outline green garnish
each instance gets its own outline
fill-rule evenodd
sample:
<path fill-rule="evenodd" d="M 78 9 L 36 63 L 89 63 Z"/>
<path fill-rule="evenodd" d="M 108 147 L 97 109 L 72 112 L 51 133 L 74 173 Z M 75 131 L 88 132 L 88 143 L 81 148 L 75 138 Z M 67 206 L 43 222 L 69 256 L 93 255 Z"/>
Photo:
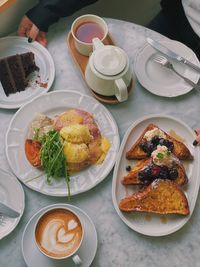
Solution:
<path fill-rule="evenodd" d="M 164 154 L 162 153 L 158 153 L 157 156 L 158 159 L 163 159 L 164 158 Z"/>
<path fill-rule="evenodd" d="M 64 177 L 67 184 L 68 192 L 68 197 L 70 197 L 70 183 L 69 185 L 70 180 L 67 163 L 66 158 L 63 151 L 64 145 L 59 133 L 54 130 L 51 130 L 46 134 L 42 137 L 41 144 L 42 144 L 40 153 L 40 157 L 42 165 L 43 168 L 47 175 L 47 181 L 50 185 L 51 181 L 51 178 L 55 178 Z"/>

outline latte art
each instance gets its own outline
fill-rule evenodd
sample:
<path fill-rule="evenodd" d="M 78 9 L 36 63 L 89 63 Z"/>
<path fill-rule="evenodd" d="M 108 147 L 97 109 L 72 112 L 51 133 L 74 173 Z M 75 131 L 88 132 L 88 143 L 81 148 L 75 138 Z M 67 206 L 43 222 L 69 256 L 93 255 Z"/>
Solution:
<path fill-rule="evenodd" d="M 47 255 L 60 258 L 65 257 L 72 254 L 78 247 L 82 239 L 82 229 L 81 224 L 77 216 L 70 211 L 63 209 L 55 209 L 50 211 L 43 216 L 42 216 L 37 225 L 36 230 L 36 241 L 43 252 Z"/>

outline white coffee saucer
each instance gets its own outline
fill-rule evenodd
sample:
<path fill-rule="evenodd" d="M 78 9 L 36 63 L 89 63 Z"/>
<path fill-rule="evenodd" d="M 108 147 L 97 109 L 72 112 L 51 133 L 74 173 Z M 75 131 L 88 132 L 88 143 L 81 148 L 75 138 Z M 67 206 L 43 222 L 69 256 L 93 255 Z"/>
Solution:
<path fill-rule="evenodd" d="M 47 267 L 72 267 L 76 266 L 71 258 L 63 260 L 53 260 L 48 258 L 41 253 L 37 247 L 35 243 L 34 236 L 34 226 L 38 217 L 39 217 L 41 213 L 51 207 L 62 207 L 69 208 L 73 211 L 75 211 L 80 218 L 84 229 L 84 238 L 82 244 L 77 253 L 82 260 L 82 264 L 78 266 L 85 267 L 89 267 L 91 264 L 95 256 L 97 248 L 97 233 L 94 224 L 88 215 L 82 210 L 72 205 L 66 204 L 55 204 L 46 207 L 42 209 L 32 216 L 25 228 L 23 233 L 21 246 L 22 248 L 22 253 L 25 261 L 28 267 L 34 267 L 38 266 Z"/>

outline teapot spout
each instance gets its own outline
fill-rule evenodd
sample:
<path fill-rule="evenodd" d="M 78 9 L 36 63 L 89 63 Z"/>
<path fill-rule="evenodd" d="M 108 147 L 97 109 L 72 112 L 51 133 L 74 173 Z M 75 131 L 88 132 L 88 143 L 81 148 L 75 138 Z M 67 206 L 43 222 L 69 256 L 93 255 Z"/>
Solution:
<path fill-rule="evenodd" d="M 94 38 L 92 39 L 93 47 L 93 51 L 101 48 L 105 46 L 104 45 L 100 39 L 98 38 Z"/>

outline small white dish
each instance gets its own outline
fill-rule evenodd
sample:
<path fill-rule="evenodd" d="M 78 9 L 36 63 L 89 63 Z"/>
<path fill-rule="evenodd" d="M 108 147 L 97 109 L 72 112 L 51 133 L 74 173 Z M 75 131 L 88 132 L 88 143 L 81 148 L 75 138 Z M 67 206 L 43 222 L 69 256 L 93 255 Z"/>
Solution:
<path fill-rule="evenodd" d="M 19 108 L 26 103 L 36 96 L 44 94 L 49 91 L 54 80 L 55 74 L 55 69 L 53 60 L 48 50 L 37 42 L 29 43 L 27 38 L 23 37 L 12 36 L 8 36 L 0 39 L 0 58 L 2 58 L 13 55 L 23 53 L 29 52 L 33 52 L 35 56 L 35 60 L 36 64 L 39 68 L 39 73 L 36 72 L 34 76 L 29 83 L 28 87 L 23 91 L 15 93 L 16 94 L 11 94 L 7 97 L 4 92 L 4 91 L 2 86 L 0 82 L 0 108 L 11 109 Z"/>
<path fill-rule="evenodd" d="M 135 73 L 140 84 L 150 92 L 156 95 L 167 97 L 174 97 L 178 96 L 183 95 L 189 92 L 194 88 L 190 85 L 172 71 L 168 69 L 163 67 L 157 63 L 153 61 L 153 57 L 157 54 L 162 54 L 153 48 L 147 43 L 138 53 L 135 58 L 134 67 Z M 183 44 L 177 41 L 169 40 L 159 41 L 161 43 L 173 51 L 194 63 L 198 66 L 200 66 L 200 63 L 195 54 L 192 50 Z M 174 68 L 181 74 L 193 81 L 195 83 L 197 83 L 200 77 L 200 73 L 199 73 L 187 66 L 175 60 L 168 59 L 173 63 Z"/>
<path fill-rule="evenodd" d="M 115 208 L 119 216 L 123 221 L 127 225 L 132 229 L 142 234 L 152 236 L 162 236 L 170 234 L 180 229 L 190 218 L 193 212 L 196 202 L 198 194 L 200 182 L 199 176 L 200 168 L 200 148 L 196 147 L 194 148 L 192 144 L 195 138 L 195 134 L 193 130 L 183 122 L 176 118 L 170 116 L 160 115 L 157 114 L 143 117 L 134 122 L 127 131 L 123 139 L 115 166 L 114 170 L 112 186 L 112 197 Z M 179 136 L 184 139 L 184 142 L 194 157 L 194 160 L 183 162 L 185 167 L 188 178 L 188 185 L 181 188 L 183 189 L 188 201 L 190 212 L 189 216 L 167 215 L 157 215 L 152 213 L 138 212 L 132 212 L 128 213 L 120 211 L 118 205 L 121 199 L 128 195 L 130 195 L 139 189 L 138 186 L 124 186 L 121 182 L 123 176 L 127 175 L 126 167 L 130 165 L 133 166 L 137 161 L 131 161 L 126 159 L 126 153 L 139 137 L 149 123 L 153 123 L 168 133 L 171 129 Z"/>
<path fill-rule="evenodd" d="M 54 260 L 47 257 L 40 252 L 35 243 L 34 236 L 34 226 L 36 222 L 40 215 L 46 210 L 52 207 L 59 208 L 61 207 L 68 208 L 75 212 L 80 218 L 84 228 L 85 234 L 81 246 L 78 251 L 78 255 L 79 254 L 82 261 L 81 267 L 86 267 L 90 266 L 96 254 L 98 241 L 97 240 L 97 233 L 94 224 L 88 215 L 84 211 L 79 208 L 72 205 L 64 204 L 57 204 L 49 206 L 42 209 L 32 216 L 25 228 L 23 233 L 21 245 L 23 257 L 28 267 L 42 266 L 43 267 L 64 267 L 68 266 L 69 267 L 76 266 L 71 258 L 60 260 Z"/>
<path fill-rule="evenodd" d="M 71 175 L 70 187 L 71 195 L 75 195 L 88 190 L 92 188 L 102 181 L 109 173 L 115 164 L 120 142 L 117 124 L 109 111 L 95 99 L 78 92 L 68 90 L 64 91 L 59 90 L 37 97 L 17 111 L 13 117 L 8 128 L 6 136 L 6 155 L 10 166 L 14 174 L 26 185 L 36 191 L 53 196 L 67 196 L 68 192 L 65 179 L 62 179 L 55 181 L 50 185 L 46 183 L 46 174 L 38 168 L 34 168 L 28 161 L 25 154 L 24 146 L 28 131 L 32 121 L 37 113 L 43 113 L 51 117 L 72 108 L 78 108 L 86 111 L 93 115 L 96 122 L 103 136 L 107 137 L 109 139 L 111 146 L 103 163 L 99 165 L 93 165 L 77 173 Z M 31 179 L 35 177 L 39 177 L 36 179 Z"/>
<path fill-rule="evenodd" d="M 0 201 L 14 208 L 16 211 L 20 213 L 20 216 L 16 218 L 10 218 L 3 215 L 0 215 L 0 239 L 1 239 L 6 236 L 13 231 L 19 222 L 23 214 L 24 209 L 25 205 L 25 197 L 23 189 L 20 183 L 13 174 L 10 173 L 2 169 L 0 169 Z"/>

